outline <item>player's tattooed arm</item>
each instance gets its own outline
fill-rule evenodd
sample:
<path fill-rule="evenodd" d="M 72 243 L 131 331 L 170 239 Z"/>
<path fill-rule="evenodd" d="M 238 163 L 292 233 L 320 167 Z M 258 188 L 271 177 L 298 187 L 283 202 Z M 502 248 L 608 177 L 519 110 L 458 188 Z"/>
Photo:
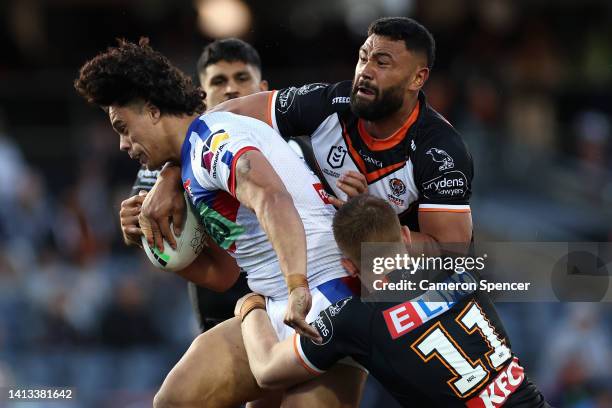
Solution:
<path fill-rule="evenodd" d="M 293 347 L 294 335 L 280 343 L 265 310 L 255 309 L 246 315 L 242 323 L 243 338 L 252 372 L 259 386 L 264 389 L 281 389 L 313 378 L 316 375 L 304 368 L 297 359 Z M 240 310 L 241 303 L 246 296 L 238 301 L 236 308 Z"/>
<path fill-rule="evenodd" d="M 281 271 L 287 281 L 289 275 L 302 275 L 305 281 L 306 275 L 306 240 L 304 227 L 298 212 L 294 205 L 292 198 L 277 173 L 262 153 L 257 150 L 250 150 L 240 156 L 237 160 L 235 174 L 235 197 L 244 205 L 253 211 L 277 255 Z M 317 331 L 305 322 L 305 318 L 311 306 L 311 296 L 308 287 L 301 286 L 290 291 L 288 306 L 284 321 L 299 333 L 305 336 L 315 339 L 319 337 Z"/>
<path fill-rule="evenodd" d="M 234 258 L 216 244 L 211 238 L 207 237 L 206 245 L 196 259 L 187 267 L 182 270 L 175 272 L 180 276 L 198 285 L 217 292 L 224 292 L 231 288 L 235 283 L 239 276 L 240 270 Z"/>

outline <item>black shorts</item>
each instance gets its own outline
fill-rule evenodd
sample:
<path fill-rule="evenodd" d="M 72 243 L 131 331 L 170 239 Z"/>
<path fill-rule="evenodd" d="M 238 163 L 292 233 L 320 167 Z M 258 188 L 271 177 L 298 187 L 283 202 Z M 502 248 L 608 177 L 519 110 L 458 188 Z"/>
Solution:
<path fill-rule="evenodd" d="M 459 302 L 438 316 L 433 317 L 439 311 L 434 308 L 435 304 L 414 305 L 414 313 L 397 313 L 399 309 L 383 311 L 387 328 L 383 329 L 386 335 L 397 339 L 389 342 L 389 349 L 399 347 L 395 355 L 404 357 L 403 372 L 418 376 L 419 380 L 406 378 L 406 383 L 413 383 L 415 394 L 422 392 L 430 398 L 437 399 L 435 405 L 452 406 L 466 405 L 471 408 L 507 406 L 505 407 L 543 407 L 547 406 L 542 396 L 527 376 L 520 362 L 511 349 L 510 341 L 493 305 L 487 296 L 477 293 Z M 406 327 L 410 315 L 419 327 L 405 335 L 397 332 L 398 325 Z M 419 322 L 419 316 L 432 317 L 429 321 Z M 401 353 L 405 348 L 411 351 Z"/>
<path fill-rule="evenodd" d="M 189 281 L 188 288 L 189 296 L 201 331 L 204 332 L 210 329 L 216 325 L 234 316 L 234 308 L 238 299 L 251 291 L 248 286 L 245 272 L 241 271 L 235 284 L 228 290 L 224 292 L 216 292 L 199 286 Z"/>

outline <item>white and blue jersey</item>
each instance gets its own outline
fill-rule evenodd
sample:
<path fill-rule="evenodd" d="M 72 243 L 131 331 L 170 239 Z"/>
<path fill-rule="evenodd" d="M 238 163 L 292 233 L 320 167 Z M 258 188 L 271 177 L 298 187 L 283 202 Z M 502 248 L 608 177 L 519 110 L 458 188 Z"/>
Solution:
<path fill-rule="evenodd" d="M 235 197 L 235 166 L 241 155 L 250 150 L 260 151 L 268 160 L 285 185 L 303 222 L 307 243 L 307 269 L 309 285 L 313 288 L 323 283 L 346 275 L 340 263 L 341 255 L 333 237 L 331 226 L 335 209 L 328 202 L 322 186 L 317 178 L 279 135 L 264 123 L 254 119 L 225 112 L 215 112 L 199 116 L 189 128 L 181 151 L 182 181 L 194 207 L 211 238 L 235 258 L 239 266 L 247 272 L 249 286 L 254 291 L 268 297 L 286 297 L 286 285 L 275 253 L 254 212 L 242 205 Z"/>

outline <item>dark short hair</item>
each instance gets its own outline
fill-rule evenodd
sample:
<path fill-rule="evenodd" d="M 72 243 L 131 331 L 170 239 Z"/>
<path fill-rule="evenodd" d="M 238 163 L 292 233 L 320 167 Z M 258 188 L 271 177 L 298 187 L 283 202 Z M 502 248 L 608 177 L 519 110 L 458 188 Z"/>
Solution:
<path fill-rule="evenodd" d="M 385 17 L 377 20 L 370 24 L 368 31 L 368 37 L 374 34 L 387 37 L 397 41 L 404 40 L 407 49 L 411 51 L 423 53 L 427 59 L 427 66 L 431 69 L 433 66 L 435 58 L 435 41 L 431 33 L 422 25 L 413 19 L 405 17 Z"/>
<path fill-rule="evenodd" d="M 143 101 L 148 102 L 156 106 L 162 114 L 170 114 L 175 115 L 200 113 L 206 109 L 203 101 L 205 94 L 199 87 L 195 86 L 190 78 L 170 63 L 168 59 L 150 47 L 148 38 L 142 37 L 138 44 L 119 39 L 118 46 L 109 48 L 84 64 L 80 70 L 79 76 L 74 83 L 77 92 L 89 102 L 104 108 L 113 105 L 125 106 L 133 102 Z"/>
<path fill-rule="evenodd" d="M 228 39 L 217 40 L 207 45 L 204 49 L 197 63 L 197 69 L 198 73 L 202 72 L 209 65 L 222 61 L 233 62 L 238 61 L 255 66 L 261 73 L 261 59 L 254 47 L 242 40 L 235 38 L 226 38 Z"/>
<path fill-rule="evenodd" d="M 334 237 L 340 249 L 344 255 L 355 262 L 360 262 L 361 254 L 361 242 L 402 242 L 401 227 L 397 215 L 388 202 L 380 198 L 366 194 L 362 194 L 350 199 L 346 204 L 339 208 L 334 217 L 332 226 Z"/>

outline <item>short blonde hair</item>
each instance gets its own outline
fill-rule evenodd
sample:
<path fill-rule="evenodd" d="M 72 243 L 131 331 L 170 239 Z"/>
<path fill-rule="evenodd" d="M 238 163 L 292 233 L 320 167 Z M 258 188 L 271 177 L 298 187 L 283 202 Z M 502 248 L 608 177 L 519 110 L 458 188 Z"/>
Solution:
<path fill-rule="evenodd" d="M 401 226 L 398 218 L 392 207 L 384 200 L 368 194 L 363 194 L 351 199 L 338 210 L 334 217 L 333 224 L 333 232 L 337 243 L 344 256 L 358 264 L 361 259 L 361 242 L 402 242 Z"/>

